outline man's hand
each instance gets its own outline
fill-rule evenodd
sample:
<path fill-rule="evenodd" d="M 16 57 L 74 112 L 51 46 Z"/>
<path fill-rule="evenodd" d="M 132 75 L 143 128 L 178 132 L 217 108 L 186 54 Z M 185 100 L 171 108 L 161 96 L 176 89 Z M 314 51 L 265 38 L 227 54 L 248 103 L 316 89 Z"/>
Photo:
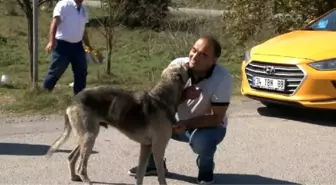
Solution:
<path fill-rule="evenodd" d="M 88 45 L 90 46 L 86 46 L 91 53 L 93 50 L 94 50 L 92 46 Z"/>
<path fill-rule="evenodd" d="M 173 126 L 173 134 L 179 134 L 177 135 L 183 134 L 185 133 L 186 127 L 186 126 L 183 121 L 180 121 L 174 125 Z"/>
<path fill-rule="evenodd" d="M 54 47 L 55 43 L 53 42 L 48 42 L 48 43 L 45 49 L 47 53 L 50 53 L 51 51 Z"/>
<path fill-rule="evenodd" d="M 186 127 L 184 126 L 175 126 L 174 124 L 173 129 L 173 134 L 178 134 L 179 135 L 185 133 Z"/>
<path fill-rule="evenodd" d="M 50 53 L 53 48 L 54 48 L 55 44 L 55 36 L 57 28 L 61 21 L 60 16 L 55 16 L 52 20 L 50 25 L 49 36 L 49 41 L 45 49 L 47 53 Z"/>

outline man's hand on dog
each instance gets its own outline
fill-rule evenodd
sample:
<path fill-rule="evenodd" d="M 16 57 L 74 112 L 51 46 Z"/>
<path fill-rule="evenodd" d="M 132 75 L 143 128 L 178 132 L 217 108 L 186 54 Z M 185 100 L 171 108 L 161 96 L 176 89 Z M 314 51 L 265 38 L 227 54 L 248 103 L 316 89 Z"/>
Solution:
<path fill-rule="evenodd" d="M 182 121 L 177 122 L 174 126 L 173 124 L 173 134 L 184 134 L 186 129 L 186 124 Z"/>

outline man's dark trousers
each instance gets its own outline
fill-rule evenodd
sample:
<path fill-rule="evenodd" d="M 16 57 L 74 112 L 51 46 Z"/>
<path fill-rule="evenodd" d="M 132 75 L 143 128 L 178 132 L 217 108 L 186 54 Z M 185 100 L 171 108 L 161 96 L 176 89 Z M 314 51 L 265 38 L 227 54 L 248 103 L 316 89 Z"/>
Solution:
<path fill-rule="evenodd" d="M 74 85 L 73 90 L 75 95 L 76 94 L 83 90 L 86 86 L 87 66 L 86 55 L 83 46 L 82 41 L 75 43 L 71 43 L 61 40 L 56 40 L 55 46 L 51 53 L 51 63 L 47 74 L 44 80 L 43 84 L 43 88 L 51 91 L 55 86 L 57 82 L 65 71 L 71 62 L 72 69 L 74 76 Z"/>

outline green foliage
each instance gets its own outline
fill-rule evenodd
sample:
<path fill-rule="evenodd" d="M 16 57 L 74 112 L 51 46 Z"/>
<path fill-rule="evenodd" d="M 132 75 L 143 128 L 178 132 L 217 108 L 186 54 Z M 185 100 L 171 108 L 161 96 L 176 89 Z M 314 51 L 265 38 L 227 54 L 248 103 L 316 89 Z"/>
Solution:
<path fill-rule="evenodd" d="M 225 24 L 223 26 L 224 32 L 230 36 L 235 44 L 240 45 L 250 40 L 261 41 L 278 34 L 284 33 L 294 29 L 298 29 L 311 20 L 336 7 L 336 1 L 332 0 L 271 0 L 267 1 L 261 0 L 231 0 L 226 2 L 227 10 L 223 18 Z"/>
<path fill-rule="evenodd" d="M 103 7 L 107 12 L 114 14 L 115 20 L 116 21 L 130 24 L 131 21 L 133 25 L 151 27 L 157 27 L 161 24 L 159 23 L 166 18 L 169 12 L 168 7 L 173 5 L 171 0 L 100 0 L 104 4 Z"/>

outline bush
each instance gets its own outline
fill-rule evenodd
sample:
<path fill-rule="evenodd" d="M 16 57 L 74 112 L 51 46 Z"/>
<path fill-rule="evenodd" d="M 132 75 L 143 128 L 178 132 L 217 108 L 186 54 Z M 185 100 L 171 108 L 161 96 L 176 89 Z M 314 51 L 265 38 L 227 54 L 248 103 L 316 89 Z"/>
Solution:
<path fill-rule="evenodd" d="M 226 1 L 227 5 L 227 10 L 223 19 L 225 24 L 223 26 L 224 32 L 230 36 L 235 44 L 241 45 L 251 40 L 260 41 L 264 40 L 277 34 L 279 34 L 300 28 L 314 18 L 336 7 L 336 1 L 332 0 L 271 0 L 267 1 L 261 0 L 232 0 Z"/>
<path fill-rule="evenodd" d="M 116 21 L 118 21 L 131 26 L 141 26 L 154 28 L 160 26 L 162 20 L 166 18 L 169 12 L 168 7 L 173 5 L 171 0 L 102 0 L 103 3 L 107 5 L 109 3 L 113 4 L 112 10 L 118 10 L 118 13 Z M 109 6 L 104 6 L 107 7 Z"/>

